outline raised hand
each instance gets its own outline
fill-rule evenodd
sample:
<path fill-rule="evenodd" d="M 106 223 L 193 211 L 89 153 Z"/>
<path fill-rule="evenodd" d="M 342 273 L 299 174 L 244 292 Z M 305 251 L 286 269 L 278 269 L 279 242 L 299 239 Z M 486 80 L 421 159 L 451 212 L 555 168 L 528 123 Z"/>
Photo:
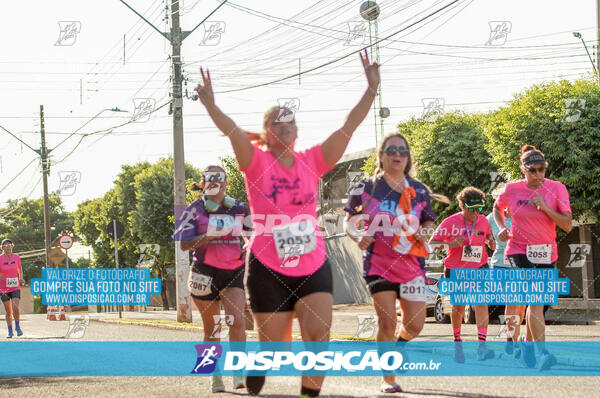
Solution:
<path fill-rule="evenodd" d="M 369 88 L 376 90 L 379 85 L 380 81 L 379 68 L 380 65 L 375 62 L 371 64 L 366 50 L 364 50 L 364 56 L 363 53 L 359 53 L 363 66 L 368 83 Z"/>
<path fill-rule="evenodd" d="M 207 69 L 205 74 L 203 68 L 200 68 L 201 76 L 202 74 L 203 83 L 198 85 L 195 89 L 201 102 L 202 102 L 205 107 L 208 107 L 214 105 L 214 95 L 211 80 L 210 73 Z"/>

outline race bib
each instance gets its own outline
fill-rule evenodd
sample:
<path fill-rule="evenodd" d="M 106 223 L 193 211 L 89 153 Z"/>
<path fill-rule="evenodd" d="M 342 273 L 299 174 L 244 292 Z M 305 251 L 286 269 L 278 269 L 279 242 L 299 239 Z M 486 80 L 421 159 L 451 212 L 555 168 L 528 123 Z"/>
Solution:
<path fill-rule="evenodd" d="M 8 288 L 17 287 L 19 286 L 18 282 L 19 282 L 18 278 L 7 278 L 6 281 L 6 287 Z"/>
<path fill-rule="evenodd" d="M 426 302 L 425 283 L 425 279 L 422 277 L 417 277 L 409 282 L 399 284 L 400 294 L 400 298 L 406 300 L 411 301 Z"/>
<path fill-rule="evenodd" d="M 483 246 L 463 246 L 462 256 L 461 261 L 468 262 L 480 263 L 482 258 L 483 250 Z"/>
<path fill-rule="evenodd" d="M 302 255 L 312 252 L 316 247 L 316 239 L 314 227 L 310 221 L 306 220 L 299 222 L 273 227 L 272 231 L 278 256 L 281 259 Z"/>
<path fill-rule="evenodd" d="M 551 264 L 552 250 L 552 244 L 541 244 L 539 245 L 527 245 L 526 252 L 526 256 L 528 260 L 532 263 L 537 264 Z"/>
<path fill-rule="evenodd" d="M 189 273 L 188 284 L 188 288 L 191 294 L 197 296 L 203 296 L 211 294 L 211 289 L 212 277 L 194 272 L 191 269 Z"/>

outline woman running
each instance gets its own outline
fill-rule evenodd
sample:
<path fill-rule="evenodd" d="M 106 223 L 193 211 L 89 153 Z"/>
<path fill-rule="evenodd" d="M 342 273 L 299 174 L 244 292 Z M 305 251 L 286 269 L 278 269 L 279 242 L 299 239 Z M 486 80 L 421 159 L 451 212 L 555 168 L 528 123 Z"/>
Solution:
<path fill-rule="evenodd" d="M 513 343 L 519 335 L 521 322 L 524 316 L 524 306 L 505 305 L 505 320 L 507 339 L 505 347 L 505 352 L 510 355 L 514 355 L 516 359 L 520 359 L 521 351 L 519 346 L 515 348 Z M 498 237 L 500 229 L 496 223 L 492 212 L 486 217 L 488 221 L 493 236 L 496 243 L 496 248 L 489 260 L 490 268 L 513 268 L 510 263 L 506 255 L 506 242 L 501 241 Z M 505 189 L 506 183 L 501 183 L 492 191 L 491 195 L 495 201 Z M 511 223 L 510 212 L 508 208 L 505 208 L 504 212 L 506 227 L 510 230 Z M 519 312 L 519 307 L 522 310 Z"/>
<path fill-rule="evenodd" d="M 229 327 L 229 341 L 234 342 L 242 342 L 246 341 L 244 310 L 246 299 L 243 283 L 245 267 L 241 243 L 240 219 L 248 215 L 244 203 L 225 195 L 227 180 L 225 172 L 220 166 L 213 165 L 206 168 L 203 173 L 202 183 L 192 185 L 192 190 L 198 192 L 198 198 L 185 209 L 189 222 L 179 238 L 182 250 L 193 250 L 193 265 L 189 276 L 188 285 L 192 298 L 202 317 L 204 341 L 219 341 L 223 322 L 221 318 L 221 303 L 225 311 L 225 322 Z M 212 392 L 223 392 L 225 389 L 221 375 L 212 375 Z M 234 389 L 245 388 L 243 376 L 233 376 Z"/>
<path fill-rule="evenodd" d="M 501 229 L 498 236 L 501 241 L 508 241 L 506 252 L 508 259 L 513 267 L 522 268 L 554 268 L 558 257 L 556 238 L 556 225 L 568 233 L 572 228 L 572 216 L 568 192 L 565 186 L 560 182 L 545 178 L 545 174 L 548 164 L 543 153 L 532 145 L 526 145 L 521 148 L 520 165 L 525 178 L 509 184 L 496 201 L 494 207 L 494 219 Z M 523 353 L 523 360 L 528 367 L 536 367 L 535 350 L 533 344 L 535 340 L 540 356 L 539 370 L 547 370 L 556 363 L 556 358 L 545 349 L 545 323 L 543 305 L 529 305 L 527 311 L 527 335 L 521 337 Z M 505 221 L 504 210 L 508 208 L 512 216 L 512 224 L 509 229 Z M 515 308 L 512 314 L 519 314 L 520 310 Z"/>
<path fill-rule="evenodd" d="M 25 284 L 23 277 L 21 266 L 20 256 L 12 252 L 14 245 L 10 239 L 5 239 L 1 242 L 2 252 L 0 256 L 0 298 L 4 306 L 8 331 L 7 338 L 13 338 L 13 333 L 12 320 L 14 317 L 15 323 L 15 330 L 18 336 L 22 336 L 23 332 L 20 327 L 20 314 L 19 310 L 20 292 L 20 286 Z"/>
<path fill-rule="evenodd" d="M 404 136 L 398 133 L 394 133 L 385 137 L 380 146 L 378 153 L 379 166 L 374 179 L 362 180 L 360 184 L 362 193 L 350 196 L 344 209 L 348 214 L 345 226 L 346 233 L 364 251 L 363 259 L 364 275 L 378 318 L 377 341 L 393 341 L 397 323 L 396 306 L 396 299 L 400 299 L 400 306 L 402 314 L 402 324 L 398 337 L 398 342 L 406 342 L 416 337 L 422 329 L 425 321 L 426 309 L 424 258 L 429 254 L 426 244 L 428 238 L 427 231 L 432 231 L 435 219 L 427 188 L 417 180 L 409 177 L 412 165 L 412 160 L 408 143 Z M 392 374 L 384 374 L 380 389 L 384 393 L 403 392 Z M 355 221 L 363 218 L 366 234 L 357 235 Z M 389 220 L 387 224 L 395 229 L 386 228 L 372 233 L 374 229 L 379 229 L 383 216 Z M 365 217 L 353 217 L 361 214 Z"/>
<path fill-rule="evenodd" d="M 466 187 L 458 193 L 457 198 L 461 211 L 443 220 L 434 233 L 430 243 L 437 245 L 448 244 L 448 253 L 444 260 L 445 274 L 446 278 L 450 277 L 450 270 L 460 268 L 487 268 L 487 254 L 485 244 L 494 251 L 495 243 L 486 217 L 480 214 L 485 205 L 485 194 L 480 190 L 474 187 Z M 495 353 L 485 345 L 489 320 L 488 305 L 474 305 L 478 334 L 479 345 L 477 355 L 478 360 L 492 359 Z M 465 361 L 464 353 L 462 347 L 461 328 L 465 309 L 465 305 L 452 305 L 451 320 L 455 345 L 455 353 L 454 358 L 456 362 L 461 363 Z"/>
<path fill-rule="evenodd" d="M 298 317 L 303 341 L 329 341 L 332 312 L 332 275 L 330 265 L 326 258 L 325 244 L 317 226 L 316 215 L 318 179 L 333 167 L 343 154 L 353 133 L 369 112 L 379 84 L 379 65 L 370 63 L 365 51 L 361 58 L 368 85 L 358 104 L 351 110 L 343 126 L 322 143 L 304 151 L 296 152 L 294 147 L 298 134 L 294 114 L 284 107 L 274 106 L 265 113 L 263 121 L 264 132 L 259 136 L 242 130 L 215 105 L 210 74 L 201 69 L 203 81 L 196 89 L 199 97 L 215 124 L 231 141 L 240 169 L 244 173 L 251 213 L 255 220 L 251 237 L 247 284 L 251 307 L 257 326 L 260 341 L 290 341 L 294 314 Z M 324 376 L 302 376 L 301 396 L 316 397 L 320 392 Z M 248 376 L 245 382 L 251 395 L 260 393 L 265 380 L 264 376 Z M 263 231 L 257 228 L 256 220 L 265 219 Z"/>

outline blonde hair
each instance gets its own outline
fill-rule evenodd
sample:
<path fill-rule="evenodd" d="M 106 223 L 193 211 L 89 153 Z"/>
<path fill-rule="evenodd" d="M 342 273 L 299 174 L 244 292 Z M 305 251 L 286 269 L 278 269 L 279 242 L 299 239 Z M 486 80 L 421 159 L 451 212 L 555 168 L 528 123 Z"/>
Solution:
<path fill-rule="evenodd" d="M 269 123 L 272 123 L 280 114 L 282 110 L 286 110 L 292 112 L 289 108 L 277 105 L 273 106 L 266 111 L 263 116 L 263 124 L 262 122 L 263 131 L 260 133 L 256 133 L 246 132 L 252 144 L 256 145 L 260 147 L 262 146 L 268 148 L 269 146 L 267 139 L 267 130 Z"/>

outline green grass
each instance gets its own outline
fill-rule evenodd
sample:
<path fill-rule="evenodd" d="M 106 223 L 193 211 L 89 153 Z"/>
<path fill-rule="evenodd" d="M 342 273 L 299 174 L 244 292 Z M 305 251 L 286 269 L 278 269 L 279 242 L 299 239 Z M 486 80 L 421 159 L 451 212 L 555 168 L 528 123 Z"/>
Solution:
<path fill-rule="evenodd" d="M 166 320 L 147 320 L 141 319 L 119 318 L 103 318 L 103 320 L 115 321 L 118 322 L 122 321 L 134 323 L 140 323 L 158 324 L 173 325 L 189 327 L 202 327 L 202 324 L 190 323 L 181 322 Z"/>

